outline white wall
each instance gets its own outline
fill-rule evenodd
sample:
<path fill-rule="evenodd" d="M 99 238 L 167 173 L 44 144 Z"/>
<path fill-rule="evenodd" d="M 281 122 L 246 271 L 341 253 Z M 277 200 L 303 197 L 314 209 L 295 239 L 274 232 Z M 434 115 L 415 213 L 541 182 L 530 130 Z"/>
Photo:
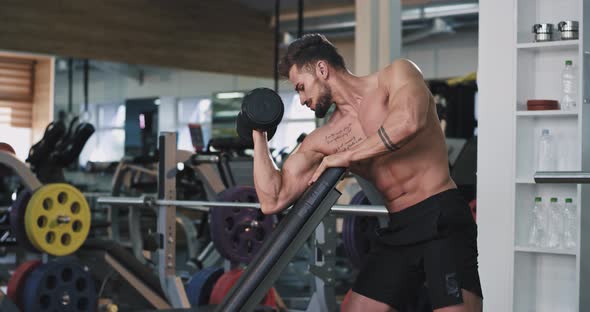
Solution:
<path fill-rule="evenodd" d="M 477 70 L 478 58 L 478 32 L 475 30 L 458 31 L 454 34 L 445 34 L 435 35 L 410 44 L 402 45 L 402 57 L 410 59 L 414 62 L 421 68 L 426 79 L 445 79 L 463 76 Z M 337 39 L 332 41 L 344 58 L 347 66 L 350 70 L 354 69 L 354 40 L 349 40 Z"/>
<path fill-rule="evenodd" d="M 477 70 L 478 58 L 478 35 L 477 31 L 471 31 L 467 32 L 458 32 L 454 34 L 444 34 L 433 36 L 418 42 L 402 46 L 402 57 L 408 58 L 414 62 L 421 68 L 426 79 L 443 79 L 463 76 Z"/>
<path fill-rule="evenodd" d="M 511 213 L 514 204 L 512 200 L 513 185 L 511 185 L 513 172 L 514 122 L 512 111 L 515 104 L 515 84 L 513 72 L 515 62 L 513 46 L 515 41 L 514 8 L 514 0 L 481 0 L 479 18 L 479 63 L 478 76 L 479 98 L 479 128 L 477 182 L 478 188 L 478 218 L 479 236 L 478 241 L 480 270 L 484 299 L 484 311 L 512 311 L 512 272 L 510 272 L 513 253 L 512 232 L 513 227 Z"/>
<path fill-rule="evenodd" d="M 117 73 L 94 70 L 90 71 L 89 88 L 89 103 L 110 103 L 120 101 L 125 99 L 166 96 L 185 97 L 211 96 L 212 92 L 236 90 L 248 90 L 258 87 L 266 87 L 273 88 L 274 82 L 270 79 L 184 70 L 146 67 L 146 74 L 142 85 L 135 79 Z M 68 83 L 67 70 L 56 73 L 55 104 L 55 111 L 66 108 L 68 99 Z M 73 98 L 74 110 L 78 109 L 78 105 L 83 102 L 83 77 L 81 71 L 76 71 L 74 75 Z M 292 90 L 292 86 L 285 82 L 280 82 L 280 89 Z"/>

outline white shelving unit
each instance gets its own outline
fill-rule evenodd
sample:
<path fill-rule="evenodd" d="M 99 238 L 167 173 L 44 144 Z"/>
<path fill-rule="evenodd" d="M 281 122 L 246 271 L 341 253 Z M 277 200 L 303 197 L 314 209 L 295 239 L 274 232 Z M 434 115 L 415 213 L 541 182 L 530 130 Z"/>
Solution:
<path fill-rule="evenodd" d="M 517 8 L 515 15 L 517 30 L 514 46 L 516 64 L 514 74 L 516 85 L 514 112 L 514 190 L 513 194 L 514 212 L 512 274 L 512 308 L 514 312 L 529 311 L 543 312 L 556 311 L 584 311 L 590 309 L 590 300 L 586 294 L 590 289 L 590 277 L 587 272 L 590 265 L 589 243 L 584 240 L 585 234 L 590 234 L 590 217 L 586 209 L 590 202 L 589 186 L 573 184 L 536 184 L 533 179 L 536 165 L 537 146 L 542 129 L 550 129 L 557 145 L 558 153 L 557 171 L 579 171 L 589 169 L 590 146 L 590 107 L 582 104 L 590 91 L 590 62 L 588 50 L 590 32 L 584 21 L 584 17 L 590 17 L 590 3 L 584 4 L 585 0 L 516 0 Z M 548 202 L 550 197 L 557 197 L 562 204 L 565 198 L 572 198 L 578 210 L 578 243 L 575 249 L 547 249 L 528 246 L 528 233 L 531 223 L 531 210 L 535 197 L 542 197 L 544 203 Z M 577 111 L 526 111 L 526 101 L 530 99 L 542 99 L 561 100 L 561 72 L 564 67 L 565 60 L 572 60 L 578 71 Z M 555 25 L 564 20 L 574 20 L 580 22 L 580 40 L 561 41 L 557 29 L 554 34 L 554 42 L 533 43 L 532 25 L 539 23 L 551 23 Z"/>

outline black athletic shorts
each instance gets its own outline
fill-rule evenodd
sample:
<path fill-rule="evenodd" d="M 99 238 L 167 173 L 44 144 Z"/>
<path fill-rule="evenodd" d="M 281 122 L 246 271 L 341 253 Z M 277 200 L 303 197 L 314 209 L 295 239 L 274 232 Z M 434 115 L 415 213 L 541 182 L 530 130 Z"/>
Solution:
<path fill-rule="evenodd" d="M 352 290 L 362 295 L 387 304 L 398 310 L 403 309 L 410 301 L 415 300 L 417 293 L 426 285 L 431 305 L 433 309 L 459 304 L 463 302 L 461 288 L 482 297 L 477 260 L 477 228 L 468 205 L 456 188 L 435 195 L 415 205 L 396 213 L 391 213 L 389 227 L 377 230 L 377 240 L 357 278 Z"/>

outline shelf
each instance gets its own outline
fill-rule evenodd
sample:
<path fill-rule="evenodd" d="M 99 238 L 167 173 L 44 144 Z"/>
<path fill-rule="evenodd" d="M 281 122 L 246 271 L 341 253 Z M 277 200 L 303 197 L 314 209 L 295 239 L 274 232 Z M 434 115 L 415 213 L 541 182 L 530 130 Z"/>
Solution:
<path fill-rule="evenodd" d="M 540 111 L 518 111 L 516 112 L 516 116 L 523 117 L 548 117 L 559 116 L 557 117 L 566 116 L 577 116 L 579 112 L 575 111 L 571 111 L 553 110 L 544 110 Z"/>
<path fill-rule="evenodd" d="M 518 184 L 536 184 L 536 183 L 532 177 L 528 177 L 530 178 L 516 178 L 515 182 Z"/>
<path fill-rule="evenodd" d="M 515 249 L 516 252 L 537 253 L 546 254 L 567 255 L 571 255 L 575 256 L 576 255 L 576 251 L 575 250 L 563 249 L 552 249 L 544 248 L 532 247 L 520 246 L 516 246 Z"/>
<path fill-rule="evenodd" d="M 579 40 L 567 40 L 563 41 L 559 41 L 539 42 L 525 43 L 521 43 L 517 44 L 517 49 L 522 50 L 530 50 L 534 51 L 547 50 L 558 50 L 573 49 L 579 47 Z"/>
<path fill-rule="evenodd" d="M 586 184 L 590 183 L 590 172 L 570 171 L 553 171 L 549 172 L 535 172 L 534 179 L 537 183 L 553 183 L 580 184 Z"/>

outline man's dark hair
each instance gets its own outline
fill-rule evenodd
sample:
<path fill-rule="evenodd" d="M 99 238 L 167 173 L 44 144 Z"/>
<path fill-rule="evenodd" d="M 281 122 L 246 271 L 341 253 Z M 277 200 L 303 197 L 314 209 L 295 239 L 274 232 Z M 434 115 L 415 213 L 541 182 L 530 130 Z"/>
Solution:
<path fill-rule="evenodd" d="M 287 78 L 289 77 L 289 71 L 293 65 L 296 65 L 299 70 L 304 66 L 311 65 L 316 62 L 321 60 L 325 61 L 338 70 L 345 70 L 345 65 L 344 60 L 332 43 L 326 39 L 326 37 L 320 34 L 308 34 L 292 42 L 289 46 L 279 65 L 279 73 L 282 77 Z"/>

